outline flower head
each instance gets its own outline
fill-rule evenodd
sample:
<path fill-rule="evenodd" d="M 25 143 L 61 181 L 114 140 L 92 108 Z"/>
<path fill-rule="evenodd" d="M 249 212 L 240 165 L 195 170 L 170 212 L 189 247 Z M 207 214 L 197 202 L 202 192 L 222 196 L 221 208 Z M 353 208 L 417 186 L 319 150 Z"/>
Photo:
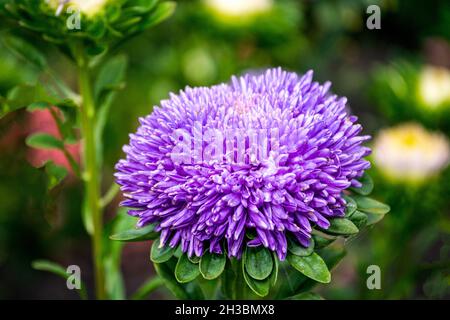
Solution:
<path fill-rule="evenodd" d="M 413 123 L 406 123 L 390 128 L 381 131 L 375 140 L 373 150 L 374 162 L 387 176 L 395 180 L 402 181 L 419 181 L 436 173 L 447 165 L 450 158 L 450 148 L 447 140 L 444 135 L 436 133 L 429 132 L 419 124 Z"/>
<path fill-rule="evenodd" d="M 61 12 L 61 11 L 64 6 L 69 6 L 67 7 L 73 6 L 78 9 L 79 9 L 81 13 L 85 14 L 86 16 L 91 17 L 101 12 L 106 5 L 109 0 L 47 0 L 47 1 L 51 7 L 57 9 L 57 13 Z"/>
<path fill-rule="evenodd" d="M 206 4 L 217 13 L 229 17 L 246 17 L 266 12 L 272 8 L 273 4 L 273 0 L 248 0 L 244 1 L 240 0 L 206 0 Z"/>
<path fill-rule="evenodd" d="M 419 80 L 419 88 L 418 92 L 422 101 L 429 107 L 433 109 L 445 103 L 450 103 L 450 72 L 446 68 L 442 67 L 436 67 L 428 66 L 423 69 L 420 75 Z"/>
<path fill-rule="evenodd" d="M 127 157 L 117 164 L 116 178 L 126 198 L 122 205 L 133 208 L 128 213 L 139 218 L 138 226 L 155 223 L 162 244 L 174 247 L 181 245 L 181 249 L 189 255 L 201 256 L 205 250 L 219 254 L 225 249 L 229 256 L 240 257 L 245 246 L 263 246 L 277 253 L 281 260 L 287 256 L 287 236 L 308 247 L 313 227 L 328 228 L 330 218 L 343 217 L 346 204 L 341 192 L 351 186 L 361 186 L 357 180 L 370 165 L 364 158 L 371 150 L 361 144 L 370 137 L 358 135 L 363 127 L 355 123 L 357 118 L 346 113 L 346 99 L 329 94 L 330 82 L 323 85 L 312 81 L 312 71 L 302 76 L 279 69 L 271 69 L 260 75 L 246 75 L 239 78 L 233 77 L 231 83 L 218 85 L 208 88 L 188 88 L 162 102 L 149 116 L 140 119 L 141 125 L 124 148 Z"/>

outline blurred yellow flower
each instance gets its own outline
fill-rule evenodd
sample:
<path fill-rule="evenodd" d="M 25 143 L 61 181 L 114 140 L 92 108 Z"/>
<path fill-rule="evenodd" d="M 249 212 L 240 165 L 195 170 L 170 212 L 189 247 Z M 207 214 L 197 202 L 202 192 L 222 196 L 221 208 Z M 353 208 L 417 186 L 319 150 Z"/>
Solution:
<path fill-rule="evenodd" d="M 431 108 L 435 108 L 442 104 L 446 102 L 450 102 L 450 74 L 449 70 L 443 67 L 426 66 L 421 73 L 419 77 L 419 86 L 418 90 L 419 96 L 422 101 L 426 105 Z"/>
<path fill-rule="evenodd" d="M 374 164 L 389 178 L 399 181 L 405 181 L 418 182 L 436 173 L 448 165 L 450 154 L 450 149 L 448 141 L 444 135 L 430 132 L 417 123 L 406 123 L 387 129 L 381 130 L 374 143 L 373 150 Z"/>
<path fill-rule="evenodd" d="M 273 0 L 205 0 L 208 7 L 215 11 L 219 14 L 230 17 L 246 17 L 266 12 L 272 8 L 273 4 Z"/>

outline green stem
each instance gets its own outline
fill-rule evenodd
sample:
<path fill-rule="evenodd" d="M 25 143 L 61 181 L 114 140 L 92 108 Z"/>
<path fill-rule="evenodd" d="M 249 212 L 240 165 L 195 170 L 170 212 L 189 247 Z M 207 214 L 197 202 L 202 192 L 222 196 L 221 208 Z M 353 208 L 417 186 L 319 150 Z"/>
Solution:
<path fill-rule="evenodd" d="M 99 142 L 95 140 L 95 136 L 94 132 L 95 126 L 95 108 L 88 66 L 86 59 L 80 59 L 78 70 L 80 92 L 82 97 L 82 105 L 80 109 L 80 116 L 83 141 L 83 178 L 85 186 L 85 197 L 87 209 L 92 220 L 93 230 L 91 237 L 92 238 L 93 256 L 95 272 L 96 293 L 97 299 L 106 299 L 103 259 L 102 260 L 103 250 L 102 246 L 103 230 L 102 211 L 100 205 L 100 181 L 96 147 Z"/>

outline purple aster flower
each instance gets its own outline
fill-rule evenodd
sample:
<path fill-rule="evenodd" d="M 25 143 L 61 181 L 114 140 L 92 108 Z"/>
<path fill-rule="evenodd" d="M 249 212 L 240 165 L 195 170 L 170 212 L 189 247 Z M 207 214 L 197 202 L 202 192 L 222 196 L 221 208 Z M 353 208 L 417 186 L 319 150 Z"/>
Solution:
<path fill-rule="evenodd" d="M 116 177 L 126 198 L 121 205 L 132 208 L 128 213 L 139 218 L 138 227 L 154 223 L 162 245 L 178 246 L 189 255 L 201 256 L 206 249 L 217 254 L 225 250 L 229 256 L 240 258 L 245 246 L 263 246 L 277 253 L 280 260 L 284 260 L 287 253 L 287 236 L 307 248 L 313 227 L 328 229 L 332 217 L 343 217 L 346 205 L 342 192 L 350 186 L 360 187 L 357 180 L 371 164 L 363 158 L 370 153 L 370 149 L 361 145 L 371 137 L 359 135 L 363 127 L 355 123 L 357 118 L 346 113 L 346 99 L 329 93 L 330 83 L 320 84 L 312 81 L 312 70 L 302 76 L 279 69 L 270 69 L 262 75 L 246 75 L 238 78 L 233 77 L 230 84 L 222 84 L 208 88 L 188 88 L 164 101 L 148 116 L 139 120 L 141 125 L 124 148 L 126 159 L 118 161 Z"/>

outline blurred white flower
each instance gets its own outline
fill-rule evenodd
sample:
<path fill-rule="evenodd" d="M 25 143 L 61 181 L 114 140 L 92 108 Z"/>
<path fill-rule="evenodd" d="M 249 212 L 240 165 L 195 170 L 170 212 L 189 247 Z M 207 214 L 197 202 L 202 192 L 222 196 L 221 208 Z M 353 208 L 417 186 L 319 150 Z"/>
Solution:
<path fill-rule="evenodd" d="M 406 123 L 387 129 L 381 130 L 378 136 L 375 140 L 373 148 L 373 155 L 376 166 L 388 177 L 394 180 L 401 181 L 421 181 L 425 178 L 429 177 L 446 167 L 449 162 L 450 156 L 450 149 L 448 141 L 444 135 L 430 132 L 417 123 Z"/>
<path fill-rule="evenodd" d="M 435 108 L 442 104 L 446 102 L 450 102 L 450 73 L 448 69 L 441 67 L 426 66 L 421 73 L 419 77 L 419 86 L 418 91 L 420 99 L 428 106 L 432 108 Z"/>
<path fill-rule="evenodd" d="M 57 10 L 56 13 L 58 16 L 63 7 L 68 7 L 73 6 L 80 10 L 80 12 L 85 14 L 86 16 L 91 17 L 95 15 L 101 11 L 109 0 L 47 0 L 47 3 L 53 8 Z"/>
<path fill-rule="evenodd" d="M 273 0 L 205 0 L 207 5 L 216 12 L 225 16 L 236 17 L 250 16 L 256 14 L 263 13 L 268 11 L 272 8 L 273 4 Z"/>

